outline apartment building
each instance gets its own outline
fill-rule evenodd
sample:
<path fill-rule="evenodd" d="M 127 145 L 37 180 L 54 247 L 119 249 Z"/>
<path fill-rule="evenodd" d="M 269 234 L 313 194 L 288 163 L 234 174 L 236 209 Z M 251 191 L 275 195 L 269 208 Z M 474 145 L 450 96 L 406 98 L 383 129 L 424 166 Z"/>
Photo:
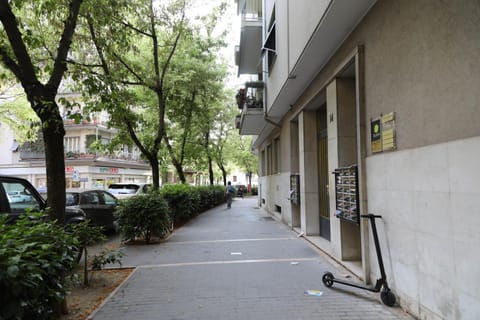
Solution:
<path fill-rule="evenodd" d="M 124 147 L 109 155 L 97 152 L 93 146 L 93 142 L 108 143 L 116 134 L 116 130 L 107 126 L 108 115 L 100 113 L 92 115 L 91 119 L 78 122 L 69 119 L 65 110 L 60 110 L 64 115 L 64 125 L 66 133 L 64 139 L 65 166 L 66 184 L 67 190 L 107 189 L 109 184 L 117 182 L 135 182 L 142 183 L 151 182 L 151 172 L 150 165 L 140 157 L 140 152 L 134 148 Z M 6 123 L 0 123 L 0 150 L 4 150 L 0 154 L 0 174 L 21 177 L 27 179 L 42 193 L 46 193 L 46 172 L 43 140 L 40 135 L 36 141 L 22 144 L 17 143 L 15 133 Z M 75 95 L 61 94 L 63 98 L 76 99 Z"/>
<path fill-rule="evenodd" d="M 476 202 L 480 199 L 480 125 L 480 53 L 480 5 L 478 1 L 394 0 L 236 0 L 241 21 L 241 35 L 235 58 L 239 74 L 250 74 L 252 79 L 236 93 L 241 114 L 235 119 L 240 134 L 255 136 L 254 146 L 259 156 L 259 201 L 260 205 L 309 239 L 367 283 L 375 282 L 380 275 L 369 224 L 360 215 L 373 212 L 383 217 L 377 224 L 389 284 L 403 308 L 420 319 L 480 319 L 480 294 L 476 287 L 480 282 L 480 232 L 480 213 Z"/>

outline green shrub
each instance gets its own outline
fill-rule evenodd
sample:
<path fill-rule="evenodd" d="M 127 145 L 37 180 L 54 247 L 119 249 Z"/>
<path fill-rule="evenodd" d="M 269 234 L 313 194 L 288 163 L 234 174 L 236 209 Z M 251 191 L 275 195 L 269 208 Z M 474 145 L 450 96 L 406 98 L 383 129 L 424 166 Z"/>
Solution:
<path fill-rule="evenodd" d="M 202 186 L 194 187 L 189 185 L 179 184 L 174 185 L 164 185 L 160 191 L 164 198 L 168 203 L 170 212 L 170 216 L 175 225 L 178 225 L 186 222 L 201 212 L 205 211 L 218 205 L 225 202 L 224 186 Z"/>
<path fill-rule="evenodd" d="M 80 250 L 83 252 L 84 258 L 84 263 L 83 267 L 84 273 L 84 280 L 83 284 L 88 287 L 89 283 L 88 270 L 88 247 L 98 242 L 106 239 L 106 237 L 103 233 L 103 227 L 93 225 L 89 220 L 83 222 L 71 225 L 68 227 L 69 232 L 73 234 L 78 240 Z M 80 262 L 80 258 L 82 254 L 81 252 L 76 262 Z"/>
<path fill-rule="evenodd" d="M 165 200 L 168 202 L 170 217 L 176 226 L 189 220 L 199 213 L 200 207 L 200 194 L 197 188 L 183 184 L 178 184 L 174 185 L 166 185 L 161 188 L 160 192 Z"/>
<path fill-rule="evenodd" d="M 100 270 L 102 269 L 108 264 L 118 263 L 121 267 L 122 264 L 121 259 L 126 255 L 119 249 L 104 249 L 98 254 L 94 255 L 92 263 L 92 270 Z"/>
<path fill-rule="evenodd" d="M 258 195 L 258 187 L 255 186 L 251 188 L 251 194 L 254 195 Z"/>
<path fill-rule="evenodd" d="M 123 240 L 134 240 L 137 238 L 143 238 L 146 243 L 150 243 L 152 236 L 162 237 L 167 234 L 170 226 L 170 222 L 168 214 L 168 207 L 167 203 L 158 192 L 151 192 L 146 194 L 132 197 L 122 201 L 116 209 L 115 214 Z"/>
<path fill-rule="evenodd" d="M 17 220 L 15 224 L 7 225 L 5 217 L 0 217 L 0 319 L 53 319 L 57 316 L 59 303 L 63 300 L 66 294 L 65 279 L 64 275 L 67 271 L 71 270 L 75 262 L 75 248 L 78 244 L 75 237 L 65 232 L 62 227 L 51 222 L 45 222 L 40 214 L 34 214 L 24 215 Z"/>

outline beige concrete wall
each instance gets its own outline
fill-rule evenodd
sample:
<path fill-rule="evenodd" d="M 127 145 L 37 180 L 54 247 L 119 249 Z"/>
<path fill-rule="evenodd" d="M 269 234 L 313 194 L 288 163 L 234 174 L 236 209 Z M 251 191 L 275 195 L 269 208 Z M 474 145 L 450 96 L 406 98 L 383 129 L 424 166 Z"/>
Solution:
<path fill-rule="evenodd" d="M 422 319 L 480 319 L 480 297 L 473 283 L 480 283 L 479 256 L 468 254 L 480 246 L 480 235 L 471 230 L 480 227 L 475 200 L 480 198 L 476 165 L 480 160 L 479 144 L 480 128 L 480 94 L 475 88 L 480 82 L 480 3 L 469 1 L 440 2 L 434 1 L 395 1 L 385 0 L 378 3 L 343 45 L 298 102 L 298 109 L 327 85 L 358 44 L 364 45 L 365 120 L 367 124 L 374 117 L 394 111 L 396 115 L 397 141 L 398 151 L 372 155 L 367 131 L 366 170 L 368 211 L 382 214 L 384 218 L 378 226 L 390 283 L 404 307 Z M 369 256 L 372 279 L 379 276 L 373 244 L 371 243 Z M 332 233 L 332 246 L 339 240 Z"/>
<path fill-rule="evenodd" d="M 266 91 L 267 103 L 267 109 L 268 111 L 275 99 L 287 80 L 290 72 L 294 67 L 304 48 L 332 0 L 302 0 L 301 6 L 297 1 L 287 0 L 275 0 L 276 28 L 276 37 L 277 55 L 273 67 L 267 75 L 268 86 Z M 265 21 L 267 28 L 269 23 L 274 1 L 266 0 L 266 12 L 267 16 Z"/>
<path fill-rule="evenodd" d="M 320 92 L 325 89 L 360 44 L 364 47 L 364 74 L 356 75 L 363 77 L 365 98 L 362 122 L 369 123 L 371 118 L 394 111 L 396 116 L 397 151 L 371 155 L 368 125 L 365 133 L 366 176 L 367 211 L 383 214 L 383 220 L 377 224 L 389 281 L 402 306 L 421 319 L 480 319 L 480 296 L 476 287 L 480 280 L 480 257 L 477 253 L 480 246 L 478 203 L 480 197 L 478 164 L 480 160 L 480 97 L 477 88 L 480 82 L 480 6 L 479 1 L 461 0 L 442 2 L 431 0 L 380 0 L 339 49 L 297 102 L 291 112 L 298 113 Z M 336 220 L 332 219 L 332 233 L 331 244 L 336 255 L 340 257 L 340 235 L 334 231 Z M 371 278 L 379 277 L 373 243 L 369 250 Z M 328 153 L 335 158 L 336 149 L 332 147 Z M 274 193 L 276 188 L 271 188 L 267 193 Z"/>
<path fill-rule="evenodd" d="M 291 71 L 295 65 L 314 31 L 329 5 L 332 0 L 303 0 L 300 6 L 298 1 L 290 0 L 288 3 L 288 17 L 289 29 L 288 33 L 289 39 L 289 49 L 288 53 L 289 57 L 289 71 Z"/>
<path fill-rule="evenodd" d="M 274 64 L 270 71 L 269 71 L 264 62 L 265 79 L 267 79 L 266 96 L 266 106 L 268 111 L 288 77 L 288 37 L 284 36 L 288 33 L 288 19 L 287 0 L 282 0 L 280 1 L 276 1 L 275 7 L 276 23 L 276 49 L 277 53 Z M 268 29 L 269 18 L 265 23 Z"/>

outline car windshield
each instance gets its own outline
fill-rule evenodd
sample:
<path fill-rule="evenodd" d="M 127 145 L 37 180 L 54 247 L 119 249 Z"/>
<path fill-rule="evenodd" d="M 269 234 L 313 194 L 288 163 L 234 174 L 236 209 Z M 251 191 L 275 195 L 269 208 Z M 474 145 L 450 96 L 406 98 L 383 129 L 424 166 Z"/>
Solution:
<path fill-rule="evenodd" d="M 115 195 L 116 194 L 135 194 L 139 188 L 139 186 L 134 184 L 123 185 L 119 185 L 113 184 L 109 186 L 109 192 Z"/>
<path fill-rule="evenodd" d="M 66 206 L 69 206 L 78 205 L 79 201 L 79 194 L 77 193 L 66 193 Z"/>

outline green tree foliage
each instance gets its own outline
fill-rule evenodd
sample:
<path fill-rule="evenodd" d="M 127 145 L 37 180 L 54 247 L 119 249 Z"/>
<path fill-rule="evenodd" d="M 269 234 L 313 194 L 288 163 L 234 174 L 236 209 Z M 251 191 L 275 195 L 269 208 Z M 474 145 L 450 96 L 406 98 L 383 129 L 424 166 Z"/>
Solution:
<path fill-rule="evenodd" d="M 229 147 L 235 149 L 235 158 L 234 160 L 237 165 L 246 172 L 249 178 L 249 184 L 251 184 L 251 180 L 252 174 L 256 174 L 258 169 L 258 160 L 257 156 L 253 153 L 251 148 L 252 142 L 252 137 L 248 136 L 232 135 L 230 142 L 231 146 Z"/>
<path fill-rule="evenodd" d="M 4 123 L 15 132 L 15 139 L 19 144 L 30 141 L 35 141 L 37 138 L 37 134 L 40 129 L 39 120 L 35 113 L 26 99 L 24 91 L 13 83 L 9 81 L 7 81 L 0 86 L 0 123 Z"/>
<path fill-rule="evenodd" d="M 225 187 L 227 183 L 226 178 L 229 171 L 228 165 L 235 162 L 237 158 L 236 156 L 237 150 L 231 142 L 234 137 L 238 137 L 238 131 L 234 128 L 234 124 L 236 112 L 233 102 L 225 105 L 223 109 L 216 114 L 215 119 L 216 117 L 215 125 L 210 132 L 211 136 L 211 153 L 213 158 L 221 172 Z M 230 91 L 229 97 L 233 97 Z"/>
<path fill-rule="evenodd" d="M 171 88 L 168 84 L 171 71 L 171 64 L 180 40 L 186 31 L 185 10 L 185 1 L 171 1 L 167 3 L 150 0 L 120 1 L 112 1 L 96 4 L 91 8 L 96 14 L 85 13 L 86 22 L 79 37 L 81 41 L 74 55 L 74 63 L 78 67 L 74 77 L 82 82 L 84 89 L 91 101 L 90 110 L 107 110 L 111 117 L 111 125 L 121 129 L 118 142 L 126 138 L 138 148 L 150 163 L 154 187 L 159 188 L 159 153 L 165 130 L 165 112 L 169 102 L 168 98 Z"/>
<path fill-rule="evenodd" d="M 47 175 L 48 201 L 51 208 L 51 217 L 63 223 L 65 214 L 65 182 L 64 163 L 63 148 L 63 138 L 65 133 L 61 114 L 55 98 L 66 69 L 66 59 L 69 52 L 79 13 L 83 0 L 48 0 L 16 1 L 0 0 L 0 60 L 5 69 L 0 70 L 8 72 L 0 74 L 2 78 L 14 77 L 21 85 L 31 106 L 41 121 L 44 141 Z"/>
<path fill-rule="evenodd" d="M 172 162 L 181 181 L 186 183 L 183 171 L 185 166 L 199 170 L 205 169 L 209 160 L 209 138 L 210 130 L 217 120 L 216 116 L 223 106 L 224 98 L 224 80 L 227 75 L 226 63 L 219 58 L 219 51 L 224 45 L 223 33 L 213 38 L 212 34 L 213 26 L 217 23 L 217 18 L 222 16 L 224 7 L 220 6 L 202 20 L 206 23 L 202 28 L 195 28 L 185 35 L 185 41 L 181 42 L 176 56 L 172 63 L 172 73 L 174 74 L 170 102 L 170 107 L 167 111 L 166 118 L 169 124 L 165 130 L 164 140 Z"/>
<path fill-rule="evenodd" d="M 185 182 L 184 167 L 196 168 L 204 167 L 209 155 L 204 141 L 208 130 L 204 123 L 212 124 L 215 114 L 211 109 L 219 105 L 217 93 L 223 91 L 223 80 L 226 76 L 226 64 L 217 60 L 218 51 L 224 44 L 224 34 L 220 32 L 212 36 L 215 25 L 225 8 L 225 4 L 220 5 L 209 15 L 199 18 L 187 18 L 185 13 L 189 5 L 186 0 L 175 0 L 160 2 L 147 0 L 117 1 L 111 0 L 103 4 L 95 4 L 95 16 L 85 13 L 85 22 L 78 36 L 80 40 L 71 61 L 74 66 L 74 78 L 82 84 L 81 88 L 86 94 L 90 111 L 107 110 L 111 116 L 110 125 L 120 129 L 120 133 L 113 142 L 112 147 L 117 143 L 135 145 L 151 164 L 154 187 L 159 187 L 160 167 L 165 168 L 172 163 L 181 181 Z"/>

